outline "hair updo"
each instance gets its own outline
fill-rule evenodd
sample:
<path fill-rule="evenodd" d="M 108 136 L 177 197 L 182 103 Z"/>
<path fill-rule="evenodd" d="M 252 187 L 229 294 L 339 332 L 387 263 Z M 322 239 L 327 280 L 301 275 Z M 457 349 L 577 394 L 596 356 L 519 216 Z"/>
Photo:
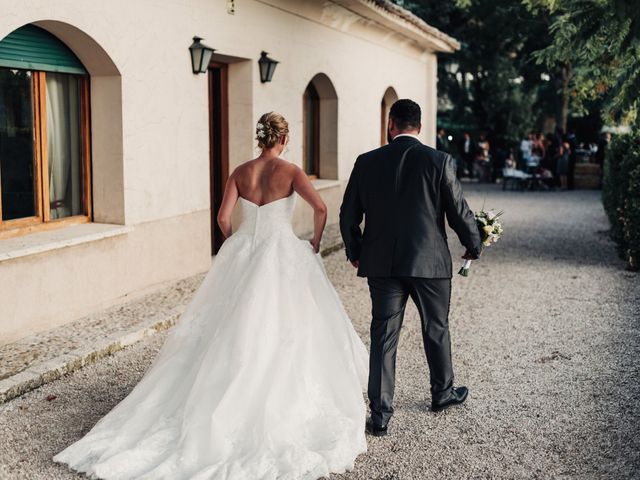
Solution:
<path fill-rule="evenodd" d="M 280 114 L 275 112 L 268 112 L 261 116 L 256 125 L 256 139 L 258 142 L 258 146 L 263 149 L 273 147 L 279 142 L 281 137 L 289 133 L 288 123 L 284 117 Z"/>

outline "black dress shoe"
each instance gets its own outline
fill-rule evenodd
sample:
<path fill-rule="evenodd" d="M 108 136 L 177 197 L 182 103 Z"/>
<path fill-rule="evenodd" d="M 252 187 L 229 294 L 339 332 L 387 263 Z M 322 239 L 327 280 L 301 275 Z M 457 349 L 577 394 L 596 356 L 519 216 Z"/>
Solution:
<path fill-rule="evenodd" d="M 366 424 L 366 432 L 371 435 L 378 437 L 386 436 L 388 427 L 387 425 L 383 426 L 377 425 L 373 422 L 371 418 L 368 418 Z"/>
<path fill-rule="evenodd" d="M 441 411 L 451 406 L 461 404 L 465 401 L 468 395 L 468 388 L 463 386 L 457 388 L 453 388 L 451 394 L 449 398 L 441 402 L 432 402 L 432 411 L 437 412 Z"/>

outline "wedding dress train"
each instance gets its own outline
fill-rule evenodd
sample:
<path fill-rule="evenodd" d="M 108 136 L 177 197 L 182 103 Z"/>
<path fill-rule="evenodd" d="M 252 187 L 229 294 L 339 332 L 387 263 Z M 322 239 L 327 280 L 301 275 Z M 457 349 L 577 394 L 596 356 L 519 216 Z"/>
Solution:
<path fill-rule="evenodd" d="M 365 404 L 361 393 L 366 384 L 368 358 L 366 349 L 353 328 L 318 256 L 309 243 L 295 236 L 291 224 L 295 199 L 294 195 L 260 206 L 241 198 L 244 220 L 237 231 L 224 243 L 211 268 L 177 325 L 173 328 L 152 366 L 132 392 L 85 435 L 53 458 L 93 478 L 119 479 L 311 480 L 352 469 L 356 456 L 365 451 Z"/>

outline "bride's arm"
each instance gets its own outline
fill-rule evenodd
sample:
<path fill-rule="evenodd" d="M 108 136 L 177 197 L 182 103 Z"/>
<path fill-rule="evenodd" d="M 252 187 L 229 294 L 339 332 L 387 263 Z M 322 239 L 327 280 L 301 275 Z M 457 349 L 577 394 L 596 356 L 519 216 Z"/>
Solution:
<path fill-rule="evenodd" d="M 293 181 L 293 189 L 314 209 L 314 236 L 311 242 L 317 254 L 319 251 L 320 243 L 326 222 L 327 218 L 327 207 L 318 193 L 315 189 L 304 171 L 296 167 L 296 170 Z"/>
<path fill-rule="evenodd" d="M 231 216 L 239 195 L 235 179 L 235 174 L 232 174 L 227 181 L 224 193 L 217 219 L 218 224 L 225 238 L 228 238 L 232 233 Z"/>

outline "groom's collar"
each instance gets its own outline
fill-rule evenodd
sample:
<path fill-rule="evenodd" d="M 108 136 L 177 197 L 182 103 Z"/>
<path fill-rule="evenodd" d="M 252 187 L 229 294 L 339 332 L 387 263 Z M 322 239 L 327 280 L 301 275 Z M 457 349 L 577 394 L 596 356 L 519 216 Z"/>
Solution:
<path fill-rule="evenodd" d="M 412 139 L 419 141 L 420 141 L 419 137 L 417 136 L 412 134 L 402 133 L 403 134 L 399 134 L 394 137 L 393 142 L 398 141 L 406 141 Z"/>

